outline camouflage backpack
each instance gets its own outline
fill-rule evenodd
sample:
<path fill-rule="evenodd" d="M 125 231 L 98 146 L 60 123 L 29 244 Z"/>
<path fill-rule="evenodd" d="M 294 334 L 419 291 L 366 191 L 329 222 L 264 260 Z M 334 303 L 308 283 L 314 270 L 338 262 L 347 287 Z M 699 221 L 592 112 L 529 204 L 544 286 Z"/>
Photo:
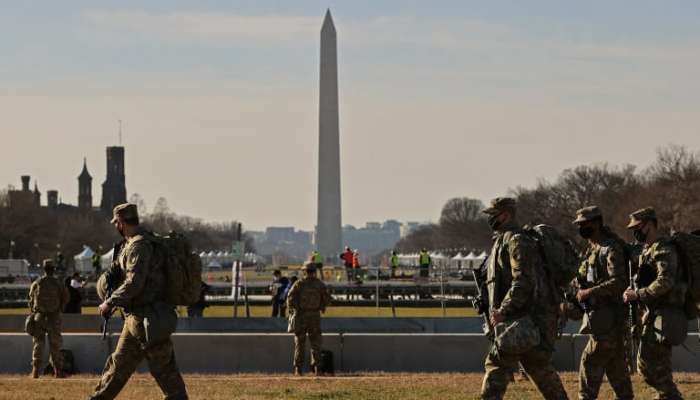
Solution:
<path fill-rule="evenodd" d="M 197 254 L 193 253 L 191 244 L 188 238 L 181 234 L 172 231 L 166 236 L 155 234 L 149 235 L 149 238 L 154 245 L 154 251 L 157 255 L 166 277 L 166 302 L 176 306 L 187 306 L 195 304 L 199 301 L 202 282 L 201 273 L 202 269 L 201 260 Z"/>
<path fill-rule="evenodd" d="M 555 301 L 559 301 L 564 288 L 568 287 L 570 283 L 576 276 L 578 267 L 578 256 L 571 241 L 567 240 L 553 227 L 543 224 L 532 226 L 526 226 L 523 231 L 536 241 L 542 258 L 546 274 L 553 288 L 555 293 Z"/>
<path fill-rule="evenodd" d="M 38 312 L 43 313 L 50 313 L 63 311 L 61 309 L 62 293 L 64 289 L 60 282 L 52 276 L 45 276 L 40 278 L 36 288 L 35 306 Z"/>
<path fill-rule="evenodd" d="M 319 286 L 313 281 L 301 281 L 300 285 L 301 293 L 299 297 L 300 307 L 303 310 L 317 310 L 321 308 L 321 304 L 322 300 L 321 292 Z"/>
<path fill-rule="evenodd" d="M 687 319 L 693 319 L 700 315 L 700 236 L 692 234 L 680 232 L 675 232 L 671 237 L 671 241 L 677 248 L 679 255 L 679 264 L 681 268 L 683 278 L 688 285 L 688 288 L 685 305 L 685 311 Z"/>

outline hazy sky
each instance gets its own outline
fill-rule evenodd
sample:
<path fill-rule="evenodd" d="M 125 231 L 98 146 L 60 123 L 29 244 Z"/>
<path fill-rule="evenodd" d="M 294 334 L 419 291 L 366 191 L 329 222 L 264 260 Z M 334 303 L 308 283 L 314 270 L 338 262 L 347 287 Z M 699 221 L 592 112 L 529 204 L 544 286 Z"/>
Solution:
<path fill-rule="evenodd" d="M 316 221 L 316 205 L 319 32 L 326 6 L 331 8 L 338 30 L 343 222 L 360 225 L 372 220 L 437 220 L 442 204 L 452 196 L 470 196 L 486 200 L 519 185 L 531 186 L 540 178 L 553 178 L 564 168 L 599 162 L 647 164 L 654 158 L 655 148 L 672 142 L 699 149 L 700 63 L 700 1 L 540 1 L 536 2 L 418 1 L 47 1 L 4 2 L 0 22 L 0 130 L 3 151 L 0 157 L 0 185 L 19 184 L 19 174 L 36 176 L 41 190 L 58 189 L 64 202 L 77 203 L 77 178 L 85 155 L 92 175 L 94 201 L 98 204 L 105 173 L 105 146 L 117 144 L 117 119 L 123 119 L 128 192 L 141 194 L 151 208 L 160 195 L 167 198 L 173 211 L 212 220 L 241 219 L 250 230 L 272 225 L 293 225 L 310 230 Z"/>

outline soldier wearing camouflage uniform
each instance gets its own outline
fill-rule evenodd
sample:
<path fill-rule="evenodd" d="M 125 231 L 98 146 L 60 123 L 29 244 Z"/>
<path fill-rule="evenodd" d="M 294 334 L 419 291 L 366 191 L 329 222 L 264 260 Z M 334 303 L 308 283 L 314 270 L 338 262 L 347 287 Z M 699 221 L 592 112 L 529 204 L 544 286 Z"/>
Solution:
<path fill-rule="evenodd" d="M 45 336 L 48 336 L 51 360 L 54 367 L 54 374 L 56 378 L 64 378 L 63 365 L 63 358 L 61 352 L 62 343 L 61 328 L 61 313 L 68 301 L 68 290 L 54 275 L 55 265 L 52 259 L 43 260 L 45 275 L 34 282 L 30 287 L 28 304 L 34 320 L 32 363 L 32 378 L 39 378 Z"/>
<path fill-rule="evenodd" d="M 112 223 L 126 240 L 118 257 L 117 265 L 124 271 L 125 281 L 99 307 L 99 313 L 108 317 L 114 308 L 119 307 L 124 311 L 125 319 L 123 329 L 115 350 L 107 360 L 101 379 L 90 400 L 115 399 L 142 360 L 147 358 L 149 369 L 167 400 L 183 400 L 188 398 L 185 385 L 176 363 L 172 341 L 168 335 L 167 340 L 147 344 L 144 322 L 145 315 L 151 312 L 157 303 L 164 302 L 166 287 L 165 275 L 161 265 L 155 259 L 153 246 L 146 231 L 140 227 L 137 209 L 134 204 L 122 204 L 114 208 Z"/>
<path fill-rule="evenodd" d="M 687 287 L 682 281 L 677 250 L 669 238 L 662 236 L 658 230 L 658 222 L 654 208 L 648 207 L 631 213 L 628 228 L 632 230 L 636 240 L 644 245 L 639 261 L 638 290 L 628 288 L 623 294 L 624 302 L 639 301 L 646 309 L 642 319 L 643 328 L 638 357 L 638 368 L 646 383 L 656 390 L 656 399 L 683 399 L 673 380 L 671 359 L 672 347 L 655 328 L 655 321 L 660 318 L 659 311 L 669 309 L 682 313 Z M 679 325 L 671 328 L 681 330 L 687 328 Z M 678 324 L 688 324 L 684 317 Z"/>
<path fill-rule="evenodd" d="M 596 400 L 605 374 L 618 400 L 634 399 L 630 375 L 626 363 L 625 340 L 625 310 L 621 296 L 627 286 L 627 266 L 623 247 L 621 242 L 608 227 L 603 225 L 603 218 L 598 206 L 589 206 L 577 211 L 574 223 L 578 225 L 580 235 L 589 243 L 578 272 L 579 280 L 587 283 L 577 291 L 577 300 L 581 303 L 586 303 L 588 312 L 582 331 L 590 334 L 590 339 L 581 357 L 579 375 L 579 400 Z"/>
<path fill-rule="evenodd" d="M 519 228 L 516 219 L 516 204 L 513 198 L 495 198 L 484 212 L 489 215 L 488 222 L 496 234 L 487 268 L 487 282 L 491 322 L 492 326 L 530 315 L 540 332 L 540 344 L 522 354 L 509 354 L 499 350 L 493 344 L 485 360 L 485 375 L 483 381 L 481 395 L 482 399 L 502 399 L 509 383 L 513 380 L 513 373 L 517 371 L 519 363 L 544 397 L 549 400 L 567 399 L 567 395 L 559 377 L 551 362 L 558 325 L 558 305 L 548 284 L 539 254 L 537 244 Z"/>
<path fill-rule="evenodd" d="M 324 283 L 316 277 L 316 269 L 314 263 L 307 263 L 304 267 L 304 277 L 293 285 L 288 294 L 287 301 L 287 306 L 290 311 L 290 319 L 293 319 L 292 329 L 295 336 L 294 341 L 295 345 L 294 356 L 294 375 L 302 375 L 302 368 L 304 361 L 306 337 L 308 336 L 311 347 L 311 363 L 312 371 L 317 375 L 321 375 L 320 367 L 322 338 L 321 325 L 321 314 L 330 303 L 331 298 Z"/>

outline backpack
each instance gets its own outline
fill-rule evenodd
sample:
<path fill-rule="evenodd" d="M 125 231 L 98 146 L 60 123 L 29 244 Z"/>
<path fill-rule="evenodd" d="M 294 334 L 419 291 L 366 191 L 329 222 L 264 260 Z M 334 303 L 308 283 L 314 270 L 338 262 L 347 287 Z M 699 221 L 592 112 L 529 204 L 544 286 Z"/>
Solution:
<path fill-rule="evenodd" d="M 560 297 L 561 293 L 566 288 L 576 276 L 578 268 L 579 262 L 577 254 L 572 243 L 560 234 L 551 226 L 543 224 L 532 226 L 526 226 L 524 229 L 525 233 L 536 241 L 543 261 L 545 271 L 549 280 L 554 287 L 561 290 L 554 292 L 555 300 L 561 300 L 556 297 Z"/>
<path fill-rule="evenodd" d="M 680 232 L 674 232 L 671 237 L 671 241 L 675 246 L 679 255 L 679 264 L 681 268 L 682 279 L 687 283 L 688 287 L 684 309 L 687 319 L 693 319 L 700 315 L 700 236 L 692 234 Z"/>
<path fill-rule="evenodd" d="M 332 351 L 323 349 L 321 351 L 321 359 L 318 368 L 323 375 L 333 376 L 335 372 L 334 367 L 334 355 Z"/>
<path fill-rule="evenodd" d="M 43 276 L 39 281 L 36 287 L 36 293 L 35 306 L 39 313 L 45 313 L 62 312 L 61 306 L 63 291 L 63 287 L 58 280 L 50 276 Z M 44 290 L 42 290 L 42 286 L 44 286 Z M 56 293 L 59 297 L 56 298 Z M 48 288 L 50 284 L 51 289 Z"/>
<path fill-rule="evenodd" d="M 62 355 L 63 361 L 62 371 L 70 375 L 74 375 L 80 373 L 76 365 L 74 355 L 72 351 L 68 349 L 61 349 L 60 351 Z M 45 375 L 54 375 L 54 369 L 53 362 L 51 359 L 48 365 L 45 367 L 44 372 Z"/>
<path fill-rule="evenodd" d="M 192 251 L 192 247 L 188 238 L 177 232 L 172 231 L 166 236 L 154 234 L 149 237 L 154 246 L 154 250 L 158 257 L 158 261 L 164 270 L 166 278 L 166 302 L 175 306 L 188 306 L 196 304 L 199 300 L 202 286 L 202 280 L 201 276 L 202 266 L 200 257 Z"/>

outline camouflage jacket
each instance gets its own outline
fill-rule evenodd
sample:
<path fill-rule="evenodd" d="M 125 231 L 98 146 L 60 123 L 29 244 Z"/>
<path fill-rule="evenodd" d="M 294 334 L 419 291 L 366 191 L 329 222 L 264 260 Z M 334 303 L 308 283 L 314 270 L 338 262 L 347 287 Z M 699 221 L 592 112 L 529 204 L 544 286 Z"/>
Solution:
<path fill-rule="evenodd" d="M 123 307 L 128 313 L 157 301 L 164 301 L 166 280 L 159 258 L 154 249 L 153 243 L 149 238 L 150 234 L 144 230 L 140 230 L 137 235 L 127 239 L 117 259 L 117 266 L 123 270 L 125 278 L 124 282 L 115 290 L 107 301 L 110 306 Z"/>
<path fill-rule="evenodd" d="M 304 277 L 293 285 L 288 294 L 287 301 L 287 305 L 289 309 L 295 312 L 315 312 L 324 311 L 330 303 L 331 298 L 324 283 L 317 278 L 312 278 Z"/>
<path fill-rule="evenodd" d="M 487 280 L 489 303 L 492 309 L 498 309 L 507 318 L 518 318 L 528 313 L 534 301 L 539 300 L 541 295 L 548 295 L 547 285 L 545 283 L 539 254 L 536 242 L 522 231 L 515 223 L 511 223 L 498 233 L 492 248 L 488 263 Z"/>
<path fill-rule="evenodd" d="M 578 274 L 584 281 L 588 282 L 591 293 L 589 300 L 593 307 L 605 305 L 622 305 L 622 294 L 628 285 L 628 274 L 624 251 L 621 244 L 613 238 L 605 237 L 598 243 L 590 244 L 585 253 L 579 268 Z"/>
<path fill-rule="evenodd" d="M 652 244 L 644 246 L 639 259 L 639 272 L 637 278 L 638 287 L 637 292 L 640 301 L 650 309 L 664 306 L 683 307 L 687 286 L 682 280 L 681 273 L 679 269 L 678 254 L 674 244 L 667 238 L 661 238 Z"/>
<path fill-rule="evenodd" d="M 65 306 L 68 302 L 69 296 L 68 289 L 63 285 L 53 276 L 45 275 L 33 282 L 30 288 L 28 305 L 32 313 L 49 313 L 62 312 Z"/>

